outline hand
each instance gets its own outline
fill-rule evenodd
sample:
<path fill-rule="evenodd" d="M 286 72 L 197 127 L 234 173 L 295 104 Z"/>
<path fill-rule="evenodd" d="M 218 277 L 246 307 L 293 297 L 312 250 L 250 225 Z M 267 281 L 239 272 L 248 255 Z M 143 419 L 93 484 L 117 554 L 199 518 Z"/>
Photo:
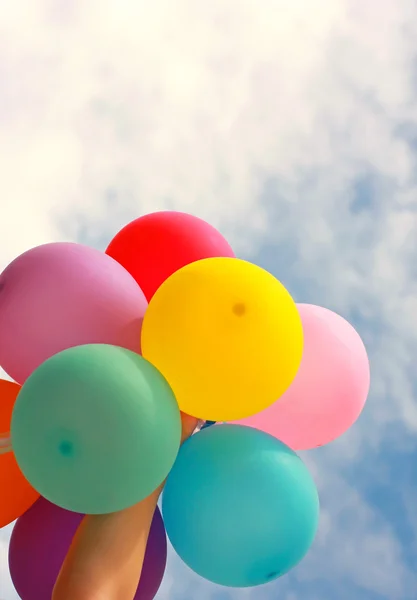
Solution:
<path fill-rule="evenodd" d="M 189 438 L 196 429 L 199 420 L 185 413 L 181 412 L 182 427 L 182 431 L 181 444 Z"/>
<path fill-rule="evenodd" d="M 181 441 L 181 445 L 192 435 L 196 428 L 198 423 L 198 419 L 189 415 L 185 413 L 181 412 L 182 430 Z M 157 502 L 165 484 L 166 480 L 164 480 L 158 488 L 149 496 L 149 500 L 155 500 L 155 498 Z"/>
<path fill-rule="evenodd" d="M 132 507 L 119 512 L 106 515 L 90 515 L 84 519 L 77 532 L 63 565 L 52 595 L 53 600 L 126 600 L 134 597 L 140 576 L 150 528 L 159 497 L 165 483 L 164 481 L 149 497 Z M 198 420 L 181 412 L 182 428 L 181 444 L 189 438 L 197 427 Z"/>

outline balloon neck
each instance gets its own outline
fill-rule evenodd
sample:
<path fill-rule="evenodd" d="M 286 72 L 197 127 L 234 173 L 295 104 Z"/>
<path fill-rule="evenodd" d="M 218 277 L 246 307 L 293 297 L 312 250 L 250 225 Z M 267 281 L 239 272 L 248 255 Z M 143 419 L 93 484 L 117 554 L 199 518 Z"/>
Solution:
<path fill-rule="evenodd" d="M 206 422 L 202 425 L 201 430 L 205 429 L 217 423 L 215 422 L 217 421 L 204 421 Z"/>
<path fill-rule="evenodd" d="M 7 453 L 12 451 L 12 446 L 11 441 L 10 432 L 6 432 L 4 433 L 0 433 L 0 455 Z"/>

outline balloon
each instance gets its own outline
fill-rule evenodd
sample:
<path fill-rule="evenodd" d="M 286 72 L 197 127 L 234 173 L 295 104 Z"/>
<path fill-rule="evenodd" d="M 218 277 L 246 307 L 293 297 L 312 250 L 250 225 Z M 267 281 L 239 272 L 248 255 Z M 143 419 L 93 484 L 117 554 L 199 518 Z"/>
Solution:
<path fill-rule="evenodd" d="M 257 266 L 243 260 L 227 258 L 210 258 L 190 264 L 173 274 L 158 290 L 150 302 L 142 327 L 142 354 L 161 371 L 171 386 L 183 412 L 205 420 L 222 421 L 242 418 L 263 410 L 285 391 L 294 379 L 301 360 L 303 341 L 302 325 L 296 306 L 286 289 L 271 274 Z"/>
<path fill-rule="evenodd" d="M 271 436 L 252 428 L 235 425 L 218 425 L 202 431 L 188 440 L 183 446 L 167 481 L 162 500 L 162 508 L 167 534 L 175 550 L 185 563 L 199 575 L 217 584 L 233 587 L 252 587 L 272 581 L 290 570 L 304 557 L 312 543 L 318 526 L 319 504 L 316 487 L 305 465 L 292 450 Z"/>
<path fill-rule="evenodd" d="M 146 497 L 160 485 L 170 470 L 178 452 L 181 434 L 181 419 L 177 403 L 167 383 L 158 371 L 142 357 L 125 349 L 107 345 L 85 345 L 66 350 L 48 359 L 26 381 L 17 399 L 13 413 L 11 431 L 13 448 L 20 468 L 30 482 L 45 498 L 65 509 L 88 514 L 110 513 L 132 506 Z"/>
<path fill-rule="evenodd" d="M 170 211 L 164 211 L 146 215 L 133 221 L 127 225 L 116 235 L 107 248 L 106 253 L 111 256 L 127 269 L 133 276 L 140 286 L 149 301 L 161 284 L 176 271 L 188 264 L 204 258 L 217 257 L 234 257 L 233 251 L 229 244 L 216 229 L 201 219 L 185 213 Z"/>
<path fill-rule="evenodd" d="M 69 347 L 92 343 L 105 343 L 124 347 L 135 352 L 140 352 L 140 335 L 143 316 L 147 306 L 147 302 L 140 288 L 131 276 L 117 262 L 98 250 L 73 243 L 51 243 L 31 249 L 14 260 L 0 275 L 0 365 L 12 378 L 21 384 L 43 362 L 51 356 Z"/>
<path fill-rule="evenodd" d="M 292 385 L 278 401 L 262 412 L 239 422 L 256 428 L 275 436 L 295 450 L 311 449 L 328 443 L 340 436 L 357 420 L 365 404 L 370 385 L 370 374 L 369 363 L 365 347 L 360 337 L 353 327 L 340 316 L 329 310 L 318 306 L 300 304 L 298 307 L 304 330 L 304 354 L 300 368 Z"/>
<path fill-rule="evenodd" d="M 74 536 L 83 518 L 81 514 L 67 511 L 52 504 L 41 497 L 28 512 L 17 520 L 12 533 L 9 548 L 9 565 L 11 577 L 17 592 L 22 600 L 45 600 L 51 598 L 55 583 Z M 156 508 L 151 527 L 140 582 L 134 600 L 153 600 L 160 586 L 166 566 L 167 546 L 165 530 L 159 509 Z"/>
<path fill-rule="evenodd" d="M 37 499 L 39 495 L 26 480 L 16 462 L 15 456 L 12 451 L 9 431 L 12 413 L 16 398 L 21 388 L 16 383 L 0 379 L 0 491 L 0 529 L 11 523 L 26 511 Z"/>

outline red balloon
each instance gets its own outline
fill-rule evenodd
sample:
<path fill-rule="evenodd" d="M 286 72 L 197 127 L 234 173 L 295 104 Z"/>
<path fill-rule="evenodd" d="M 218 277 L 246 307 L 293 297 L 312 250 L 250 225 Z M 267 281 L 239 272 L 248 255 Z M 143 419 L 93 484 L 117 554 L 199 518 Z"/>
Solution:
<path fill-rule="evenodd" d="M 133 221 L 120 230 L 107 247 L 106 253 L 122 265 L 134 278 L 149 301 L 163 282 L 175 272 L 188 264 L 202 259 L 216 257 L 235 257 L 232 249 L 223 236 L 213 227 L 201 219 L 185 213 L 170 211 L 147 214 Z"/>

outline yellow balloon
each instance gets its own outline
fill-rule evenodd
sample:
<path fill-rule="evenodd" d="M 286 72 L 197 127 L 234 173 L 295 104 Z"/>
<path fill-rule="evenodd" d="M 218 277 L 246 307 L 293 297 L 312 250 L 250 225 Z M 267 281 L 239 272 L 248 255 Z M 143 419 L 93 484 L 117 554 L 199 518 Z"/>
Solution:
<path fill-rule="evenodd" d="M 274 276 L 254 264 L 235 258 L 209 258 L 192 263 L 177 271 L 164 282 L 154 295 L 145 314 L 142 330 L 142 353 L 165 377 L 171 386 L 181 410 L 195 417 L 216 421 L 237 420 L 260 412 L 275 402 L 292 383 L 301 362 L 303 343 L 302 323 L 296 306 L 288 291 Z"/>

